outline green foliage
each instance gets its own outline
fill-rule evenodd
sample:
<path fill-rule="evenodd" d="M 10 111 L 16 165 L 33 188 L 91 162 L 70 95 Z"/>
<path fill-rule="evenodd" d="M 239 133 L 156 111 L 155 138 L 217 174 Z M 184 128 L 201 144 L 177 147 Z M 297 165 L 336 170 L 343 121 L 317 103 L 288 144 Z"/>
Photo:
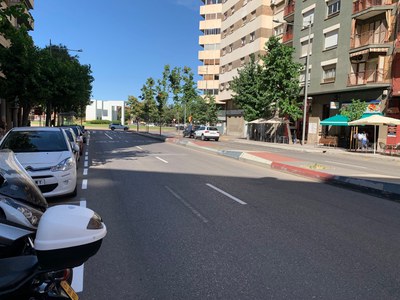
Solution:
<path fill-rule="evenodd" d="M 352 99 L 350 104 L 341 107 L 340 110 L 340 114 L 347 117 L 350 121 L 356 120 L 360 119 L 366 110 L 368 105 L 368 103 L 360 100 L 361 99 Z"/>
<path fill-rule="evenodd" d="M 260 62 L 257 62 L 254 55 L 251 56 L 249 62 L 242 69 L 238 70 L 238 76 L 233 79 L 230 87 L 233 92 L 233 99 L 236 104 L 244 110 L 245 119 L 249 121 L 260 118 L 269 118 L 276 114 L 283 116 L 288 116 L 296 120 L 298 118 L 302 116 L 301 108 L 302 102 L 299 98 L 300 89 L 299 80 L 300 71 L 302 67 L 300 64 L 293 62 L 293 53 L 294 49 L 280 43 L 278 38 L 271 36 L 265 46 L 266 55 L 260 56 Z"/>
<path fill-rule="evenodd" d="M 91 121 L 86 121 L 87 124 L 111 124 L 111 121 L 107 120 L 89 120 Z"/>

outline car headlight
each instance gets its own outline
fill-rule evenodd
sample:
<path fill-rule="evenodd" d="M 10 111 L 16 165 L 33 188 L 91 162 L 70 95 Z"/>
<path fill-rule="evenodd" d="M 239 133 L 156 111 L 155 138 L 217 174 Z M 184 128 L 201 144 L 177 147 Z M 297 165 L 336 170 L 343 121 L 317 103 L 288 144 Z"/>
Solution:
<path fill-rule="evenodd" d="M 70 157 L 62 161 L 55 166 L 54 165 L 51 169 L 51 171 L 66 171 L 72 168 L 73 168 L 73 162 L 74 162 L 72 157 Z"/>
<path fill-rule="evenodd" d="M 30 222 L 32 226 L 37 227 L 41 217 L 43 214 L 43 212 L 29 206 L 25 205 L 22 203 L 12 199 L 7 198 L 0 200 L 3 202 L 12 207 L 16 209 L 23 214 L 26 219 Z"/>

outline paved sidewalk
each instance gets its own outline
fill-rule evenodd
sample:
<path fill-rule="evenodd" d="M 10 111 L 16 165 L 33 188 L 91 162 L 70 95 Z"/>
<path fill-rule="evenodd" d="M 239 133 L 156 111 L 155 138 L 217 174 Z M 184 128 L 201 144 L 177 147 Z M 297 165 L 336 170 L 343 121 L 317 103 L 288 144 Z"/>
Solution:
<path fill-rule="evenodd" d="M 237 143 L 244 143 L 248 145 L 257 145 L 254 150 L 234 150 L 213 141 L 207 142 L 185 138 L 175 134 L 169 134 L 169 136 L 164 136 L 149 134 L 145 134 L 149 136 L 188 147 L 191 147 L 212 152 L 216 154 L 282 171 L 310 178 L 324 182 L 362 191 L 393 200 L 400 201 L 400 157 L 369 153 L 351 152 L 341 148 L 335 148 L 317 147 L 311 145 L 268 143 L 235 138 L 227 136 L 222 136 L 219 140 Z M 332 155 L 341 155 L 352 156 L 355 158 L 372 158 L 375 160 L 389 161 L 393 167 L 399 168 L 398 176 L 383 176 L 380 178 L 375 174 L 370 171 L 361 170 L 357 173 L 350 173 L 347 166 L 331 168 L 326 168 L 314 162 L 300 159 L 296 159 L 270 151 L 272 147 L 273 148 L 312 153 L 326 153 Z M 256 150 L 261 146 L 265 146 L 265 150 Z"/>

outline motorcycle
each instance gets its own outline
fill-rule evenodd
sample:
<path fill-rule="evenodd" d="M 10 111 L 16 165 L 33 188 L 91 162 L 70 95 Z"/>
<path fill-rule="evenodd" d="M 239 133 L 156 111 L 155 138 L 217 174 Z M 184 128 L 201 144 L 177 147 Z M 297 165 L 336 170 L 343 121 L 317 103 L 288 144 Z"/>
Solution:
<path fill-rule="evenodd" d="M 75 300 L 79 298 L 71 286 L 71 269 L 82 264 L 97 253 L 107 232 L 106 227 L 100 216 L 90 209 L 73 205 L 57 205 L 46 210 L 42 216 L 37 229 L 34 241 L 35 254 L 14 256 L 0 259 L 0 299 L 26 299 L 33 300 L 56 299 L 70 299 Z M 1 223 L 0 224 L 0 235 L 2 242 L 11 244 L 30 235 L 31 231 Z"/>
<path fill-rule="evenodd" d="M 91 257 L 96 254 L 107 231 L 101 217 L 90 209 L 72 205 L 59 205 L 49 208 L 46 200 L 32 179 L 15 157 L 12 151 L 1 149 L 0 154 L 0 299 L 27 299 L 31 300 L 58 299 L 79 299 L 71 286 L 72 278 L 72 268 L 79 266 Z"/>
<path fill-rule="evenodd" d="M 12 150 L 0 150 L 0 220 L 6 220 L 16 226 L 35 231 L 37 227 L 41 217 L 48 207 L 48 204 L 45 198 L 41 192 L 27 172 L 17 160 Z"/>

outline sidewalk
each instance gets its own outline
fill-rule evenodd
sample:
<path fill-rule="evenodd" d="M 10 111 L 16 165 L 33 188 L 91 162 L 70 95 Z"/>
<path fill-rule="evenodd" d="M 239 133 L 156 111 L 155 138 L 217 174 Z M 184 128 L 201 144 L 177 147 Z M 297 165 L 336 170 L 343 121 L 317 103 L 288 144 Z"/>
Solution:
<path fill-rule="evenodd" d="M 220 141 L 225 142 L 239 143 L 257 146 L 254 150 L 235 150 L 219 143 L 213 141 L 209 142 L 183 138 L 177 134 L 169 134 L 169 136 L 165 136 L 146 134 L 147 135 L 184 146 L 203 150 L 227 157 L 263 166 L 273 169 L 309 178 L 330 184 L 338 185 L 365 192 L 396 201 L 400 201 L 400 157 L 369 153 L 350 152 L 342 148 L 315 147 L 314 145 L 286 144 L 262 142 L 242 139 L 226 136 L 221 136 Z M 326 168 L 322 165 L 317 163 L 301 159 L 297 159 L 278 154 L 270 148 L 311 153 L 326 153 L 330 155 L 340 155 L 351 156 L 355 159 L 360 158 L 362 159 L 367 157 L 376 160 L 389 162 L 394 167 L 399 167 L 398 176 L 382 176 L 378 178 L 377 174 L 372 173 L 367 170 L 363 170 L 350 172 L 347 166 L 331 168 Z M 265 146 L 265 150 L 259 151 L 260 146 Z"/>

